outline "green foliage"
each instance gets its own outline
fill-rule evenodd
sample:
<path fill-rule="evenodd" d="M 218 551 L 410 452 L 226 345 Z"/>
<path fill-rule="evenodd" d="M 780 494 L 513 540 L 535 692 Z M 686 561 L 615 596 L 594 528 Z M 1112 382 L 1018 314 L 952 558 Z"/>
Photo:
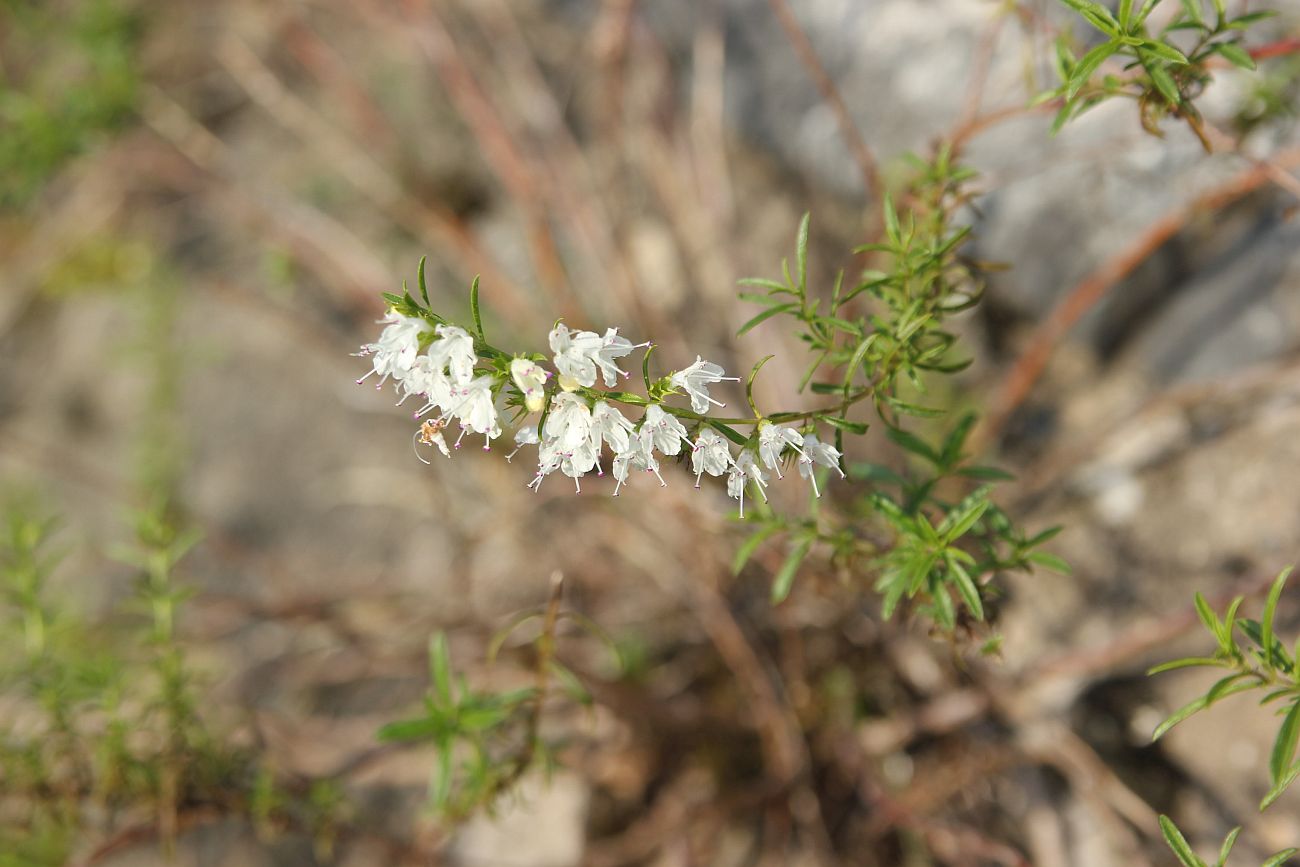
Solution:
<path fill-rule="evenodd" d="M 948 411 L 918 404 L 912 393 L 926 394 L 926 376 L 956 373 L 969 362 L 951 359 L 956 337 L 942 327 L 946 318 L 977 303 L 983 289 L 977 271 L 960 254 L 970 228 L 955 223 L 971 196 L 965 188 L 975 173 L 953 164 L 949 150 L 941 146 L 930 161 L 911 158 L 916 174 L 900 207 L 887 197 L 882 212 L 883 240 L 857 250 L 874 255 L 883 267 L 866 270 L 846 292 L 842 273 L 836 278 L 828 303 L 809 290 L 807 274 L 807 216 L 798 231 L 794 270 L 783 261 L 783 281 L 752 279 L 741 282 L 764 293 L 741 295 L 766 307 L 741 328 L 741 332 L 784 316 L 795 320 L 813 356 L 803 379 L 812 392 L 839 400 L 835 405 L 809 413 L 772 413 L 767 420 L 821 422 L 833 428 L 840 448 L 845 434 L 865 435 L 868 424 L 848 418 L 850 407 L 870 398 L 887 437 L 908 459 L 902 472 L 878 464 L 851 463 L 848 476 L 871 487 L 857 495 L 844 518 L 813 507 L 806 516 L 785 516 L 766 511 L 751 518 L 752 532 L 736 553 L 732 568 L 738 572 L 763 542 L 781 533 L 787 536 L 788 552 L 772 583 L 773 602 L 785 599 L 800 565 L 816 545 L 827 548 L 833 563 L 874 572 L 885 618 L 891 616 L 905 598 L 946 632 L 959 624 L 958 603 L 975 622 L 985 620 L 986 583 L 999 571 L 1042 565 L 1068 571 L 1060 559 L 1035 549 L 1055 534 L 1054 529 L 1029 539 L 992 503 L 988 484 L 970 491 L 970 481 L 994 483 L 1011 477 L 999 469 L 970 463 L 964 449 L 977 417 L 966 413 L 935 446 L 905 425 L 907 417 L 940 418 Z M 891 544 L 879 544 L 882 529 L 892 538 Z"/>
<path fill-rule="evenodd" d="M 1209 863 L 1200 858 L 1195 852 L 1172 820 L 1168 816 L 1160 815 L 1159 822 L 1163 838 L 1183 867 L 1212 867 Z M 1223 842 L 1217 858 L 1213 863 L 1213 867 L 1226 867 L 1232 849 L 1242 828 L 1236 827 L 1231 830 Z M 1279 867 L 1300 850 L 1293 848 L 1288 848 L 1270 856 L 1261 867 Z"/>
<path fill-rule="evenodd" d="M 1260 621 L 1237 616 L 1245 597 L 1235 597 L 1220 617 L 1199 592 L 1194 596 L 1196 614 L 1217 645 L 1213 655 L 1180 658 L 1153 667 L 1148 674 L 1198 667 L 1218 668 L 1228 672 L 1203 694 L 1176 711 L 1155 730 L 1152 738 L 1157 741 L 1173 727 L 1228 696 L 1253 690 L 1265 691 L 1260 705 L 1274 705 L 1281 720 L 1268 761 L 1270 788 L 1258 807 L 1262 811 L 1272 805 L 1300 776 L 1300 762 L 1295 757 L 1300 736 L 1300 637 L 1290 649 L 1277 637 L 1274 628 L 1278 606 L 1292 569 L 1287 568 L 1271 583 Z M 1162 815 L 1160 822 L 1165 839 L 1182 864 L 1191 867 L 1206 867 L 1206 863 L 1196 856 L 1172 821 Z M 1277 867 L 1300 850 L 1292 848 L 1271 856 L 1264 867 Z M 1224 865 L 1239 829 L 1235 829 L 1224 843 L 1217 865 Z"/>
<path fill-rule="evenodd" d="M 322 839 L 335 814 L 281 788 L 248 751 L 228 745 L 200 715 L 198 686 L 176 628 L 186 592 L 175 580 L 175 568 L 198 537 L 177 527 L 161 502 L 135 517 L 135 541 L 118 554 L 136 570 L 135 590 L 123 607 L 131 625 L 126 632 L 107 631 L 90 624 L 60 603 L 48 585 L 60 558 L 52 545 L 55 524 L 31 500 L 15 500 L 4 510 L 0 548 L 0 660 L 0 685 L 11 699 L 0 722 L 0 772 L 7 794 L 21 799 L 27 813 L 0 817 L 0 865 L 62 865 L 74 845 L 100 832 L 104 815 L 128 811 L 155 816 L 164 845 L 170 845 L 180 809 L 209 806 L 249 816 L 267 829 L 292 823 Z"/>
<path fill-rule="evenodd" d="M 3 77 L 0 81 L 0 209 L 24 206 L 68 159 L 87 148 L 98 134 L 115 129 L 127 121 L 139 95 L 139 73 L 135 54 L 140 28 L 139 18 L 123 4 L 107 0 L 53 0 L 39 3 L 28 0 L 4 0 L 0 12 L 7 25 L 0 30 L 0 50 L 5 56 Z"/>
<path fill-rule="evenodd" d="M 1092 107 L 1116 96 L 1136 100 L 1144 128 L 1158 136 L 1158 120 L 1166 116 L 1183 119 L 1210 150 L 1194 100 L 1212 78 L 1211 61 L 1221 57 L 1236 66 L 1253 70 L 1256 64 L 1242 44 L 1245 32 L 1254 24 L 1270 16 L 1270 12 L 1253 12 L 1230 18 L 1222 0 L 1214 0 L 1212 10 L 1206 10 L 1203 0 L 1182 0 L 1175 16 L 1155 34 L 1147 26 L 1149 17 L 1162 0 L 1121 0 L 1115 13 L 1096 0 L 1061 0 L 1101 34 L 1104 40 L 1079 56 L 1066 36 L 1057 39 L 1054 61 L 1061 85 L 1039 97 L 1039 101 L 1058 100 L 1061 104 L 1053 124 L 1053 133 Z M 1097 75 L 1107 62 L 1116 66 L 1120 72 Z"/>
<path fill-rule="evenodd" d="M 1175 660 L 1151 668 L 1150 674 L 1191 667 L 1219 668 L 1227 672 L 1207 692 L 1176 711 L 1156 729 L 1152 739 L 1158 739 L 1179 723 L 1231 695 L 1252 690 L 1266 690 L 1260 705 L 1275 705 L 1282 720 L 1269 760 L 1271 788 L 1260 804 L 1260 809 L 1268 808 L 1300 775 L 1300 762 L 1296 761 L 1297 742 L 1300 738 L 1300 669 L 1296 662 L 1300 644 L 1291 650 L 1274 634 L 1274 622 L 1281 595 L 1291 572 L 1289 568 L 1280 573 L 1271 586 L 1260 621 L 1239 617 L 1237 613 L 1243 601 L 1242 597 L 1234 598 L 1220 619 L 1200 593 L 1195 595 L 1196 613 L 1217 644 L 1214 656 L 1189 657 Z"/>

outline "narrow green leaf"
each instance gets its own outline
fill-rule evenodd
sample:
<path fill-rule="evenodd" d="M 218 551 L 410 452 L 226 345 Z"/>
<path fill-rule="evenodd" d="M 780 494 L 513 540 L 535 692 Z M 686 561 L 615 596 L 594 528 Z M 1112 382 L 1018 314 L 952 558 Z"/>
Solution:
<path fill-rule="evenodd" d="M 957 559 L 949 558 L 948 565 L 954 583 L 965 604 L 975 618 L 980 621 L 984 621 L 984 613 L 981 596 L 978 587 Z"/>
<path fill-rule="evenodd" d="M 1164 839 L 1184 867 L 1207 867 L 1204 863 L 1193 851 L 1175 824 L 1166 815 L 1159 815 L 1159 822 Z"/>
<path fill-rule="evenodd" d="M 800 291 L 806 292 L 807 282 L 807 250 L 809 237 L 810 219 L 810 214 L 806 212 L 803 216 L 798 229 L 796 249 L 796 270 L 798 277 Z"/>
<path fill-rule="evenodd" d="M 1263 811 L 1273 804 L 1300 775 L 1300 762 L 1297 762 L 1281 776 L 1261 801 L 1258 810 Z"/>
<path fill-rule="evenodd" d="M 651 390 L 651 379 L 649 369 L 649 362 L 650 356 L 655 347 L 655 343 L 648 343 L 644 352 L 641 366 L 644 386 L 648 395 Z"/>
<path fill-rule="evenodd" d="M 1276 785 L 1295 758 L 1297 740 L 1300 736 L 1300 700 L 1296 700 L 1284 717 L 1271 751 L 1269 765 L 1271 780 Z"/>
<path fill-rule="evenodd" d="M 434 633 L 429 642 L 428 653 L 431 679 L 433 683 L 436 695 L 442 707 L 449 708 L 453 706 L 451 663 L 446 635 L 443 631 L 439 631 Z"/>
<path fill-rule="evenodd" d="M 753 385 L 757 375 L 764 365 L 776 356 L 769 354 L 758 361 L 751 370 L 746 380 L 746 398 L 751 410 L 757 419 L 760 415 L 753 397 Z"/>
<path fill-rule="evenodd" d="M 960 538 L 973 526 L 990 506 L 987 488 L 981 488 L 967 497 L 946 515 L 940 526 L 940 532 L 946 542 L 950 543 Z"/>
<path fill-rule="evenodd" d="M 885 433 L 888 439 L 906 451 L 921 457 L 937 466 L 941 464 L 942 460 L 939 454 L 925 442 L 908 431 L 887 425 Z"/>
<path fill-rule="evenodd" d="M 1017 477 L 1013 474 L 1000 468 L 988 466 L 977 465 L 960 468 L 956 471 L 957 475 L 978 480 L 991 481 L 1014 481 Z"/>
<path fill-rule="evenodd" d="M 430 801 L 435 808 L 442 808 L 448 803 L 451 793 L 453 769 L 453 752 L 449 740 L 439 746 L 437 761 L 430 784 Z"/>
<path fill-rule="evenodd" d="M 741 285 L 767 289 L 773 294 L 793 294 L 791 287 L 777 281 L 765 278 L 742 278 L 737 282 Z M 756 301 L 760 303 L 771 303 L 771 296 L 765 296 L 743 293 L 739 296 L 747 300 Z"/>
<path fill-rule="evenodd" d="M 1120 0 L 1117 10 L 1116 16 L 1122 29 L 1126 31 L 1131 30 L 1133 0 Z"/>
<path fill-rule="evenodd" d="M 1258 67 L 1248 52 L 1235 43 L 1221 43 L 1214 46 L 1213 50 L 1238 67 L 1249 70 L 1254 70 Z"/>
<path fill-rule="evenodd" d="M 1262 10 L 1245 14 L 1234 19 L 1227 24 L 1228 29 L 1241 30 L 1245 30 L 1251 25 L 1260 21 L 1277 16 L 1279 14 L 1277 10 Z"/>
<path fill-rule="evenodd" d="M 801 305 L 797 302 L 788 302 L 769 307 L 756 315 L 743 324 L 737 332 L 737 336 L 741 336 L 761 323 L 782 313 L 799 309 Z"/>
<path fill-rule="evenodd" d="M 401 742 L 423 740 L 432 736 L 440 727 L 439 721 L 427 717 L 392 722 L 381 727 L 376 734 L 376 738 L 382 742 Z"/>
<path fill-rule="evenodd" d="M 751 535 L 739 546 L 732 560 L 732 573 L 737 575 L 762 543 L 783 529 L 783 525 L 774 523 L 761 528 Z"/>
<path fill-rule="evenodd" d="M 771 589 L 771 603 L 778 604 L 787 598 L 791 589 L 794 577 L 800 565 L 806 556 L 812 544 L 812 539 L 804 539 L 797 544 L 790 551 L 775 577 Z"/>
<path fill-rule="evenodd" d="M 1064 559 L 1046 552 L 1038 551 L 1033 551 L 1026 556 L 1028 560 L 1044 567 L 1059 574 L 1066 575 L 1072 574 L 1072 569 L 1068 563 Z"/>
<path fill-rule="evenodd" d="M 479 299 L 480 283 L 480 279 L 479 275 L 475 275 L 472 282 L 470 292 L 470 299 L 471 311 L 477 337 L 480 342 L 486 343 L 486 339 L 483 327 Z"/>
<path fill-rule="evenodd" d="M 1237 826 L 1229 832 L 1222 845 L 1219 855 L 1216 867 L 1225 867 L 1228 858 L 1237 838 L 1241 831 L 1241 826 Z"/>
<path fill-rule="evenodd" d="M 426 283 L 426 264 L 427 256 L 422 256 L 419 262 L 417 273 L 417 280 L 419 289 L 426 308 L 432 310 Z"/>
<path fill-rule="evenodd" d="M 901 246 L 901 235 L 897 213 L 895 210 L 891 195 L 887 192 L 884 197 L 883 206 L 883 212 L 886 232 L 888 237 L 895 247 Z"/>
<path fill-rule="evenodd" d="M 1156 63 L 1149 63 L 1147 67 L 1148 74 L 1156 87 L 1171 105 L 1177 107 L 1181 102 L 1181 95 L 1174 80 L 1164 68 Z"/>
<path fill-rule="evenodd" d="M 1261 626 L 1261 644 L 1265 657 L 1265 666 L 1271 671 L 1274 666 L 1274 652 L 1273 629 L 1277 606 L 1283 589 L 1293 567 L 1288 567 L 1281 571 L 1271 586 L 1264 609 Z"/>
<path fill-rule="evenodd" d="M 1149 668 L 1146 673 L 1149 676 L 1189 667 L 1216 667 L 1222 665 L 1222 660 L 1211 657 L 1189 657 L 1166 662 Z"/>
<path fill-rule="evenodd" d="M 1199 24 L 1204 22 L 1202 7 L 1202 0 L 1181 0 L 1182 5 L 1189 19 Z"/>
<path fill-rule="evenodd" d="M 1161 0 L 1146 0 L 1139 13 L 1131 29 L 1135 30 L 1143 24 Z"/>
<path fill-rule="evenodd" d="M 861 435 L 865 434 L 868 429 L 867 423 L 854 422 L 844 418 L 826 415 L 818 416 L 818 419 L 832 426 L 850 433 Z"/>
<path fill-rule="evenodd" d="M 1222 646 L 1224 633 L 1224 628 L 1207 601 L 1198 590 L 1194 595 L 1194 607 L 1198 617 L 1218 643 Z"/>
<path fill-rule="evenodd" d="M 1143 40 L 1140 48 L 1165 61 L 1179 65 L 1187 65 L 1189 61 L 1185 55 L 1175 47 L 1163 42 L 1155 40 Z"/>
<path fill-rule="evenodd" d="M 1275 854 L 1262 864 L 1261 867 L 1280 867 L 1284 864 L 1294 855 L 1300 851 L 1299 849 L 1292 847 Z"/>

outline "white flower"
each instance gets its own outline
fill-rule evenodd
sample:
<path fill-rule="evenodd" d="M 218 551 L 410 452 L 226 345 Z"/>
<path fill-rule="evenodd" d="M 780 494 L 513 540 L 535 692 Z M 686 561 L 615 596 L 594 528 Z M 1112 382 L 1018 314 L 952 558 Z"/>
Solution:
<path fill-rule="evenodd" d="M 545 404 L 545 385 L 550 373 L 528 358 L 514 358 L 511 363 L 510 367 L 512 378 L 524 397 L 525 406 L 529 412 L 539 412 Z"/>
<path fill-rule="evenodd" d="M 591 411 L 583 399 L 575 394 L 561 393 L 553 398 L 542 432 L 544 441 L 555 441 L 562 451 L 571 451 L 590 438 L 592 424 Z"/>
<path fill-rule="evenodd" d="M 696 488 L 700 488 L 700 479 L 704 473 L 717 477 L 726 472 L 732 461 L 726 440 L 711 428 L 706 427 L 701 429 L 692 449 L 692 468 L 696 475 Z"/>
<path fill-rule="evenodd" d="M 684 426 L 674 417 L 666 412 L 657 404 L 651 404 L 647 409 L 640 427 L 641 432 L 649 432 L 654 447 L 667 456 L 674 456 L 680 453 L 682 440 L 686 438 L 687 432 Z"/>
<path fill-rule="evenodd" d="M 618 328 L 608 328 L 603 338 L 594 332 L 582 331 L 571 332 L 563 323 L 557 323 L 549 335 L 549 343 L 554 354 L 554 363 L 560 375 L 560 386 L 569 392 L 579 386 L 592 387 L 595 383 L 598 368 L 606 387 L 613 388 L 618 384 L 618 377 L 629 375 L 616 366 L 615 360 L 627 355 L 636 347 L 625 338 L 618 335 Z"/>
<path fill-rule="evenodd" d="M 430 330 L 429 324 L 422 318 L 402 316 L 395 311 L 391 311 L 378 323 L 386 325 L 376 342 L 364 345 L 358 355 L 372 357 L 372 370 L 356 382 L 360 384 L 372 374 L 378 374 L 381 378 L 377 387 L 381 386 L 390 376 L 399 381 L 406 376 L 419 353 L 420 336 Z"/>
<path fill-rule="evenodd" d="M 639 469 L 655 473 L 662 486 L 667 486 L 659 472 L 659 464 L 653 453 L 653 436 L 648 432 L 642 429 L 630 438 L 628 449 L 615 455 L 612 472 L 617 483 L 613 496 L 617 496 L 623 484 L 627 482 L 630 469 Z"/>
<path fill-rule="evenodd" d="M 776 471 L 778 478 L 783 478 L 780 467 L 780 455 L 787 445 L 802 453 L 800 446 L 801 438 L 798 432 L 791 428 L 765 422 L 759 425 L 758 446 L 759 457 L 767 468 Z"/>
<path fill-rule="evenodd" d="M 523 426 L 518 429 L 514 437 L 515 450 L 510 453 L 505 457 L 509 462 L 525 445 L 535 445 L 540 442 L 537 428 L 534 426 Z"/>
<path fill-rule="evenodd" d="M 441 370 L 449 370 L 453 383 L 462 384 L 472 379 L 477 359 L 473 339 L 467 331 L 454 325 L 440 325 L 434 329 L 438 337 L 429 345 L 428 354 L 434 365 Z"/>
<path fill-rule="evenodd" d="M 613 389 L 618 383 L 618 376 L 626 377 L 630 375 L 617 367 L 613 360 L 629 355 L 635 347 L 628 339 L 618 335 L 618 328 L 609 328 L 602 339 L 599 348 L 591 357 L 594 364 L 600 369 L 605 386 Z"/>
<path fill-rule="evenodd" d="M 489 448 L 491 439 L 500 435 L 501 429 L 498 423 L 494 397 L 492 390 L 497 381 L 491 376 L 478 376 L 463 384 L 453 385 L 448 402 L 443 404 L 444 414 L 441 419 L 456 418 L 460 420 L 463 438 L 465 430 L 486 436 L 485 450 Z M 459 448 L 460 438 L 454 445 Z"/>
<path fill-rule="evenodd" d="M 670 378 L 672 384 L 686 392 L 690 397 L 693 410 L 697 413 L 707 413 L 710 402 L 719 406 L 725 406 L 725 404 L 709 396 L 707 386 L 722 381 L 739 381 L 737 377 L 726 377 L 724 369 L 717 364 L 703 360 L 697 354 L 697 360 L 686 369 L 673 373 Z"/>
<path fill-rule="evenodd" d="M 755 462 L 751 453 L 743 450 L 733 464 L 727 480 L 727 488 L 728 496 L 739 501 L 740 517 L 744 517 L 743 506 L 745 489 L 751 478 L 757 485 L 761 496 L 766 501 L 765 489 L 766 485 L 766 477 Z"/>
<path fill-rule="evenodd" d="M 602 338 L 593 332 L 581 331 L 571 333 L 563 323 L 557 323 L 549 335 L 550 346 L 554 354 L 554 364 L 561 377 L 561 385 L 567 391 L 573 390 L 565 380 L 570 380 L 574 384 L 589 387 L 594 385 L 596 377 L 596 357 L 602 348 Z"/>
<path fill-rule="evenodd" d="M 403 392 L 403 397 L 398 401 L 399 406 L 412 395 L 421 395 L 427 402 L 414 415 L 418 418 L 437 407 L 444 406 L 450 401 L 452 385 L 444 371 L 438 368 L 427 354 L 418 357 L 412 365 L 406 376 L 399 382 L 399 387 Z"/>
<path fill-rule="evenodd" d="M 810 433 L 803 437 L 801 456 L 798 465 L 798 470 L 801 477 L 812 482 L 816 496 L 820 497 L 820 492 L 817 487 L 814 463 L 819 463 L 833 469 L 844 479 L 845 475 L 839 464 L 841 453 L 833 446 L 820 442 L 814 434 Z"/>
<path fill-rule="evenodd" d="M 576 490 L 580 493 L 580 478 L 594 467 L 596 462 L 597 452 L 589 441 L 583 441 L 574 448 L 565 448 L 557 438 L 549 438 L 542 441 L 539 451 L 539 465 L 537 473 L 528 486 L 536 491 L 540 489 L 540 485 L 545 476 L 558 469 L 565 475 L 574 478 Z"/>
<path fill-rule="evenodd" d="M 616 409 L 604 401 L 598 401 L 591 411 L 591 439 L 598 452 L 602 440 L 608 445 L 614 454 L 626 451 L 629 447 L 629 437 L 634 429 L 633 423 L 627 419 Z"/>

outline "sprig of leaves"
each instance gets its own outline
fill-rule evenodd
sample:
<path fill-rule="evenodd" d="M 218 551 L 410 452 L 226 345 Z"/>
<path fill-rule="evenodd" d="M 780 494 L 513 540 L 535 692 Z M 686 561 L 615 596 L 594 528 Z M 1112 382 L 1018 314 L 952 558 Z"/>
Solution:
<path fill-rule="evenodd" d="M 1200 593 L 1194 597 L 1197 616 L 1217 643 L 1213 656 L 1186 657 L 1157 665 L 1148 671 L 1151 675 L 1174 670 L 1196 667 L 1220 668 L 1228 672 L 1203 694 L 1175 711 L 1152 734 L 1156 741 L 1178 724 L 1231 695 L 1253 690 L 1265 690 L 1260 705 L 1274 705 L 1282 720 L 1269 757 L 1270 789 L 1258 807 L 1266 810 L 1300 775 L 1300 761 L 1295 760 L 1300 737 L 1300 638 L 1290 650 L 1275 634 L 1274 626 L 1277 607 L 1291 571 L 1290 567 L 1280 573 L 1271 585 L 1260 621 L 1237 616 L 1245 597 L 1236 596 L 1220 618 Z"/>
<path fill-rule="evenodd" d="M 1061 85 L 1039 96 L 1038 102 L 1058 100 L 1061 104 L 1052 126 L 1053 133 L 1088 110 L 1116 96 L 1137 100 L 1144 128 L 1159 136 L 1158 121 L 1166 115 L 1183 119 L 1210 150 L 1194 100 L 1212 78 L 1210 60 L 1219 56 L 1236 66 L 1253 70 L 1256 65 L 1241 40 L 1250 26 L 1274 14 L 1263 10 L 1229 18 L 1224 0 L 1213 0 L 1213 11 L 1208 16 L 1202 0 L 1181 0 L 1177 14 L 1155 34 L 1147 27 L 1150 15 L 1162 0 L 1121 0 L 1115 12 L 1096 0 L 1061 0 L 1105 38 L 1080 56 L 1074 51 L 1071 40 L 1064 33 L 1056 42 L 1054 62 Z M 1097 75 L 1108 61 L 1121 71 Z M 1183 34 L 1190 36 L 1179 45 L 1174 36 Z"/>

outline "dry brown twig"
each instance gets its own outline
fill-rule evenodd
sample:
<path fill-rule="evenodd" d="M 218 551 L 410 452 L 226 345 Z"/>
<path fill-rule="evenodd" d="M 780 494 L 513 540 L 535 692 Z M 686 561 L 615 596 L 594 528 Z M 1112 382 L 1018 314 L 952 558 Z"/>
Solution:
<path fill-rule="evenodd" d="M 1077 322 L 1117 284 L 1144 262 L 1161 246 L 1172 238 L 1200 213 L 1219 210 L 1275 180 L 1275 171 L 1300 165 L 1300 149 L 1292 149 L 1280 154 L 1264 165 L 1255 165 L 1228 181 L 1173 209 L 1154 223 L 1128 246 L 1105 262 L 1072 288 L 1035 330 L 1015 363 L 1007 370 L 993 396 L 989 416 L 972 438 L 972 445 L 978 449 L 994 442 L 1011 415 L 1025 400 L 1045 369 L 1054 349 Z"/>
<path fill-rule="evenodd" d="M 876 158 L 854 122 L 851 112 L 786 0 L 769 0 L 770 5 L 787 37 L 824 101 L 833 112 L 843 138 L 857 167 L 867 195 L 873 203 L 883 200 L 884 188 Z"/>

